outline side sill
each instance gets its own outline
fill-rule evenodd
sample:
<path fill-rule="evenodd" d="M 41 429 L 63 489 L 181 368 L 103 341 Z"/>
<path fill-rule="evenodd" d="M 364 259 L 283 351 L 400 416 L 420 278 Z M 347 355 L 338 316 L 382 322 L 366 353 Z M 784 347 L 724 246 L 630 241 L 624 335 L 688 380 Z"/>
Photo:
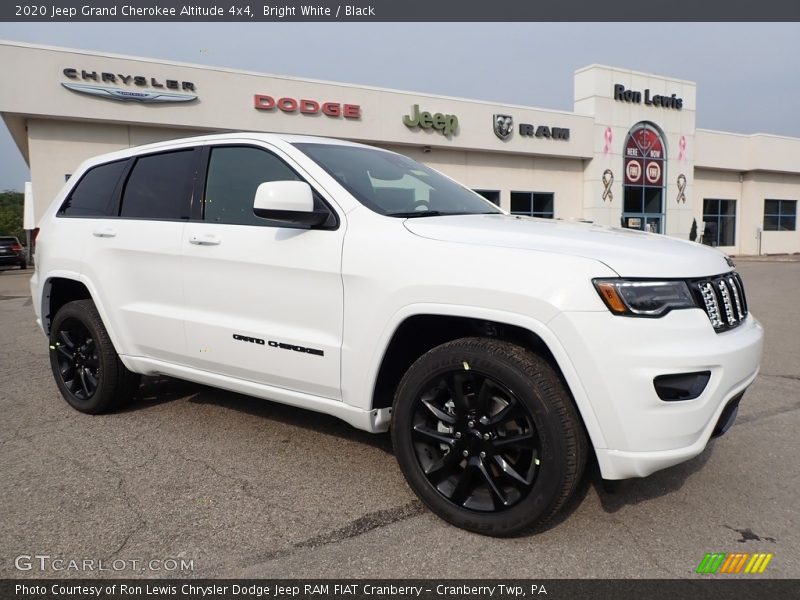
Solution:
<path fill-rule="evenodd" d="M 120 358 L 127 368 L 134 372 L 149 375 L 165 375 L 276 402 L 330 415 L 340 419 L 359 429 L 374 433 L 387 431 L 389 425 L 390 409 L 382 409 L 364 410 L 337 400 L 263 384 L 149 358 L 121 355 Z"/>

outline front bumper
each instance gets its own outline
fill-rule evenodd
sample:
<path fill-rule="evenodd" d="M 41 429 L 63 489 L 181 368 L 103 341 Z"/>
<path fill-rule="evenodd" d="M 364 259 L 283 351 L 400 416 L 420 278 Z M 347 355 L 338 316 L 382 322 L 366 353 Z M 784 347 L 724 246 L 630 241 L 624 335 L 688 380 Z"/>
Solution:
<path fill-rule="evenodd" d="M 562 313 L 548 324 L 564 345 L 583 386 L 605 440 L 604 447 L 595 446 L 601 473 L 606 480 L 645 476 L 701 454 L 714 432 L 727 405 L 746 389 L 757 375 L 763 347 L 763 329 L 751 314 L 739 327 L 723 333 L 715 333 L 705 313 L 701 309 L 674 310 L 661 319 L 620 317 L 604 312 Z M 693 400 L 663 401 L 658 397 L 653 382 L 655 376 L 708 370 L 712 373 L 703 393 Z"/>

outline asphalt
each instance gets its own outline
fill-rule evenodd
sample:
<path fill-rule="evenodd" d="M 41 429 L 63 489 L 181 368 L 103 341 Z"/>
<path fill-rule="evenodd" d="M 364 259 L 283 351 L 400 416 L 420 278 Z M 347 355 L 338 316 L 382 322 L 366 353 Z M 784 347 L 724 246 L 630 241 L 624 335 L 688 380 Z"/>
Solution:
<path fill-rule="evenodd" d="M 740 262 L 752 312 L 763 322 L 767 333 L 763 370 L 742 401 L 737 424 L 696 459 L 609 491 L 596 476 L 588 475 L 573 503 L 553 527 L 536 535 L 504 540 L 482 537 L 450 527 L 425 510 L 408 489 L 394 460 L 389 436 L 362 433 L 330 417 L 163 377 L 146 380 L 135 403 L 116 414 L 93 417 L 76 413 L 60 397 L 51 377 L 46 340 L 36 328 L 26 285 L 30 272 L 0 272 L 0 525 L 0 577 L 184 576 L 189 577 L 535 577 L 691 577 L 706 552 L 767 552 L 775 554 L 763 576 L 800 578 L 800 441 L 800 262 Z M 53 570 L 51 559 L 104 561 L 105 568 L 126 563 L 122 571 Z M 48 555 L 46 571 L 16 569 L 17 556 Z M 175 563 L 155 563 L 162 570 L 141 570 L 144 561 L 192 561 L 192 569 L 169 571 Z"/>

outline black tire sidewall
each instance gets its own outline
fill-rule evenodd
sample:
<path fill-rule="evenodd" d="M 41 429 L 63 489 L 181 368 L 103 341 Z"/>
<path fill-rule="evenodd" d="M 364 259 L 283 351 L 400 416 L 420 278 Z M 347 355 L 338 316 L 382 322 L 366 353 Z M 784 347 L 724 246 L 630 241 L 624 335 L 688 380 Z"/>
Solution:
<path fill-rule="evenodd" d="M 510 360 L 504 355 L 489 353 L 473 345 L 454 346 L 447 344 L 432 350 L 413 364 L 398 387 L 392 418 L 392 435 L 396 456 L 402 470 L 411 487 L 431 510 L 444 519 L 460 527 L 479 533 L 497 536 L 512 535 L 530 529 L 539 519 L 552 511 L 553 505 L 559 501 L 567 472 L 565 456 L 568 451 L 560 421 L 548 399 L 548 391 L 524 374 L 518 361 Z M 469 364 L 470 369 L 498 380 L 514 393 L 530 414 L 538 433 L 540 442 L 540 470 L 528 495 L 509 509 L 493 513 L 483 513 L 456 506 L 440 494 L 425 476 L 414 451 L 411 432 L 416 400 L 427 382 L 447 372 L 462 369 L 464 360 Z"/>

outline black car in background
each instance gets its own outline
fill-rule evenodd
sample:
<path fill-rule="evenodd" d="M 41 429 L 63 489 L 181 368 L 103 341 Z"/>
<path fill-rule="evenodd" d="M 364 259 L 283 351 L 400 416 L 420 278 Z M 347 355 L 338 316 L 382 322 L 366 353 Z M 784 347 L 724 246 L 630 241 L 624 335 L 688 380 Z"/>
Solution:
<path fill-rule="evenodd" d="M 10 266 L 8 265 L 18 266 L 22 269 L 27 269 L 27 262 L 24 249 L 17 237 L 3 236 L 0 239 L 0 266 Z"/>

